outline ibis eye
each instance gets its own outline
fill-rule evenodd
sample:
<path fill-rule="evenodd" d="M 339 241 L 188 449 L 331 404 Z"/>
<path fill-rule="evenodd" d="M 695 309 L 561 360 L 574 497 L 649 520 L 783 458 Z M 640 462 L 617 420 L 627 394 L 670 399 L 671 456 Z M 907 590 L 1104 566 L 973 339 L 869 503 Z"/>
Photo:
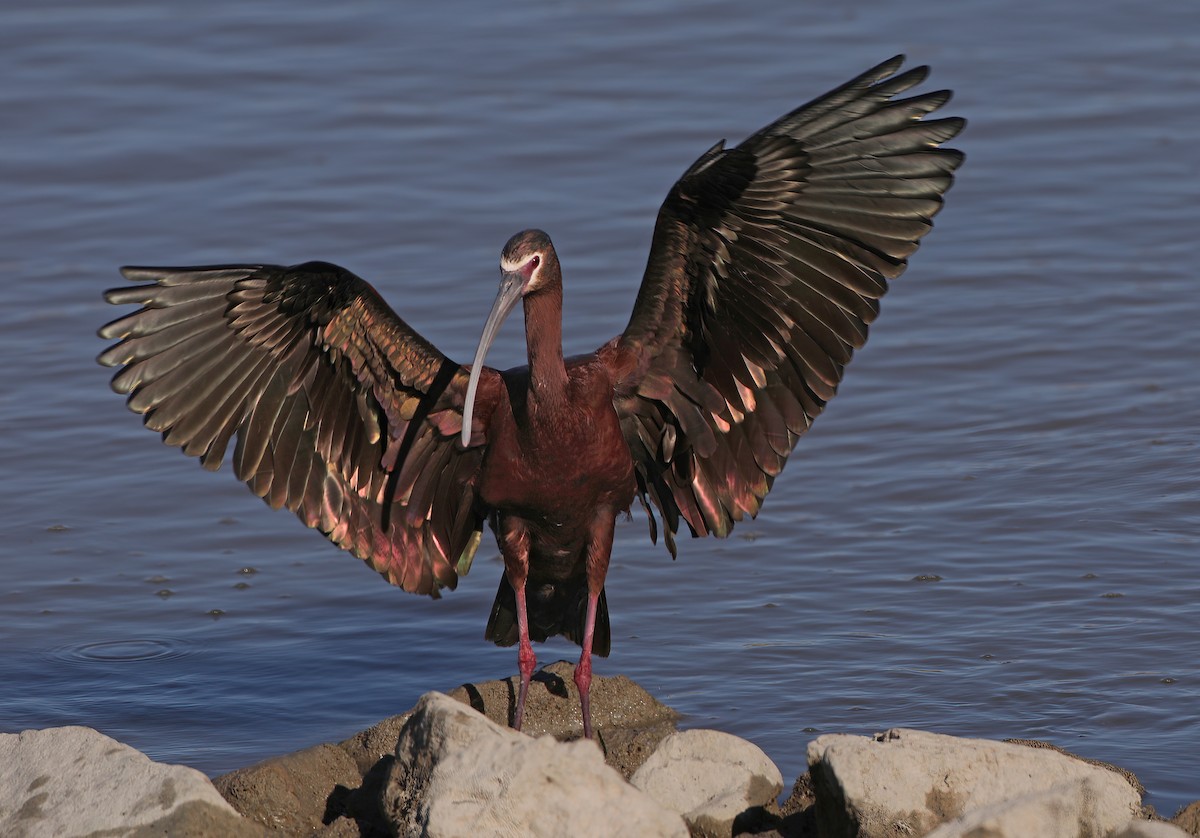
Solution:
<path fill-rule="evenodd" d="M 534 255 L 530 261 L 531 267 L 535 270 L 540 264 L 540 255 Z"/>

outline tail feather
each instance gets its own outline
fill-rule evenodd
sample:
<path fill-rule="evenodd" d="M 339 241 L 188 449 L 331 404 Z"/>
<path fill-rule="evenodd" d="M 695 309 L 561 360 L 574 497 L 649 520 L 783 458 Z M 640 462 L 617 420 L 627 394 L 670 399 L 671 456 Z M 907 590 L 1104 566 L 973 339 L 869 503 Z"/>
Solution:
<path fill-rule="evenodd" d="M 586 629 L 587 595 L 586 581 L 576 583 L 549 583 L 527 590 L 527 604 L 530 639 L 541 642 L 552 636 L 561 635 L 581 646 Z M 513 646 L 519 641 L 515 593 L 506 575 L 502 575 L 484 637 L 501 646 Z M 611 632 L 605 593 L 602 588 L 598 601 L 593 637 L 593 654 L 603 657 L 609 656 L 611 646 Z"/>

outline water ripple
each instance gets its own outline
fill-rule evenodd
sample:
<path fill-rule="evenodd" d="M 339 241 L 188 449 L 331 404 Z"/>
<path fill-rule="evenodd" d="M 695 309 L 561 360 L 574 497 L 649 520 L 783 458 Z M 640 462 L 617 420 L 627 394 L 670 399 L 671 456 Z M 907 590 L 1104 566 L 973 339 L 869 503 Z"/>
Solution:
<path fill-rule="evenodd" d="M 191 655 L 195 652 L 194 643 L 177 638 L 127 638 L 61 646 L 49 651 L 48 657 L 55 661 L 76 664 L 120 664 L 153 661 L 173 660 Z"/>

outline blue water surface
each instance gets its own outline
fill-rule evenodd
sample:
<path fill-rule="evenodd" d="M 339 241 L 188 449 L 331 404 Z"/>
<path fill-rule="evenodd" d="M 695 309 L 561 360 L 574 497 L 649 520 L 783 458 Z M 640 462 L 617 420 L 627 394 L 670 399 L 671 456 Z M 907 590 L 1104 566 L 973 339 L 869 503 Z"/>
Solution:
<path fill-rule="evenodd" d="M 403 594 L 282 512 L 271 513 L 227 472 L 211 476 L 146 432 L 109 390 L 95 328 L 118 314 L 100 299 L 121 264 L 336 261 L 372 281 L 404 317 L 452 358 L 468 360 L 496 288 L 498 250 L 512 232 L 535 225 L 551 232 L 565 267 L 567 352 L 589 351 L 623 329 L 638 285 L 659 201 L 690 162 L 720 137 L 734 142 L 786 111 L 899 51 L 935 68 L 926 89 L 955 88 L 949 111 L 971 120 L 958 144 L 969 156 L 936 227 L 893 292 L 836 400 L 796 451 L 756 521 L 740 524 L 728 540 L 685 541 L 677 562 L 649 542 L 641 513 L 619 527 L 608 587 L 615 647 L 598 674 L 627 673 L 697 726 L 717 727 L 757 741 L 791 779 L 804 770 L 804 746 L 815 734 L 908 726 L 968 736 L 1041 738 L 1136 771 L 1161 813 L 1200 797 L 1194 742 L 1200 739 L 1200 379 L 1197 208 L 1200 195 L 1200 7 L 1192 0 L 1132 4 L 1111 0 L 741 4 L 696 2 L 382 4 L 367 2 L 17 2 L 0 7 L 0 201 L 4 303 L 0 308 L 0 730 L 86 723 L 163 759 L 216 773 L 353 732 L 410 707 L 422 692 L 513 674 L 516 654 L 481 639 L 501 565 L 489 540 L 461 588 L 438 603 Z M 517 318 L 489 360 L 499 367 L 522 362 L 524 348 Z M 578 653 L 558 640 L 538 649 L 545 662 Z"/>

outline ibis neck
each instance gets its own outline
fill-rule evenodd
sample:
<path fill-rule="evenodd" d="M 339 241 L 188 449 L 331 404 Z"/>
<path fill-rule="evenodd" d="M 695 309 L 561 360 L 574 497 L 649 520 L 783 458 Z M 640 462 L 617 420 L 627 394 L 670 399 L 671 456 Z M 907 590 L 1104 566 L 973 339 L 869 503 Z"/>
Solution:
<path fill-rule="evenodd" d="M 531 406 L 560 402 L 565 398 L 567 378 L 562 349 L 562 284 L 554 284 L 526 297 L 523 302 L 530 376 L 529 396 L 531 400 Z"/>

